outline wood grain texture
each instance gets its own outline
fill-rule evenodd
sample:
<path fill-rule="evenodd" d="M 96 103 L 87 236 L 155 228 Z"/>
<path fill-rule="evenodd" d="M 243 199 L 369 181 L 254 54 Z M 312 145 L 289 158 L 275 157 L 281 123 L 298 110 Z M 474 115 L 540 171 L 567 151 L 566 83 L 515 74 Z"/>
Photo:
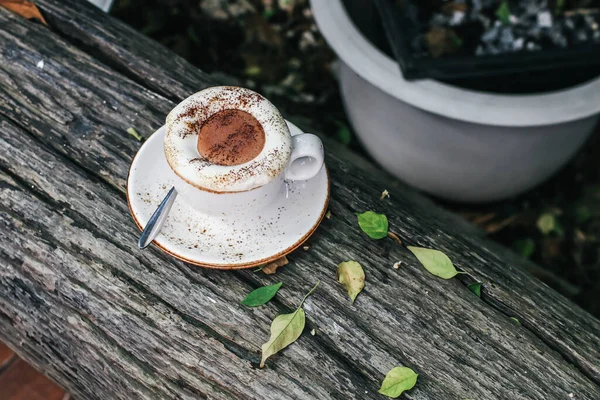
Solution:
<path fill-rule="evenodd" d="M 137 49 L 101 50 L 110 47 L 111 19 L 102 20 L 106 43 L 88 55 L 90 39 L 81 38 L 73 44 L 89 43 L 80 49 L 64 38 L 66 18 L 58 34 L 0 10 L 0 184 L 1 190 L 0 243 L 0 336 L 23 356 L 79 398 L 382 398 L 376 392 L 387 371 L 397 365 L 409 366 L 420 374 L 417 386 L 405 396 L 411 399 L 445 399 L 456 398 L 565 399 L 571 392 L 581 399 L 600 399 L 600 322 L 524 272 L 519 257 L 486 240 L 473 228 L 404 187 L 393 187 L 388 176 L 343 151 L 329 152 L 326 161 L 332 177 L 331 220 L 325 220 L 309 244 L 311 249 L 290 255 L 290 263 L 273 277 L 247 271 L 233 272 L 208 271 L 177 262 L 157 250 L 139 251 L 136 247 L 137 230 L 129 217 L 124 192 L 128 164 L 140 145 L 124 132 L 130 125 L 146 136 L 159 126 L 172 106 L 173 93 L 159 92 L 124 67 L 115 71 L 105 55 L 125 53 L 136 69 Z M 466 289 L 467 277 L 445 281 L 428 275 L 409 252 L 391 240 L 371 241 L 358 229 L 354 212 L 370 209 L 387 213 L 392 228 L 407 244 L 442 249 L 460 268 L 486 284 L 481 300 Z M 259 370 L 260 345 L 268 339 L 270 322 L 278 313 L 291 311 L 318 278 L 323 284 L 305 304 L 308 329 L 317 329 L 316 337 L 305 333 L 298 342 L 267 361 L 267 369 Z M 351 259 L 363 264 L 367 285 L 353 306 L 335 277 L 337 263 Z M 238 303 L 252 288 L 282 280 L 281 293 L 265 307 L 248 309 Z M 163 77 L 181 83 L 180 90 L 191 93 L 209 82 L 199 80 L 191 66 Z M 95 11 L 77 3 L 90 17 L 71 23 L 83 31 L 95 32 L 81 21 L 93 24 Z M 63 3 L 56 0 L 39 1 L 51 25 L 58 19 L 44 5 Z M 146 48 L 139 54 L 162 54 L 154 42 L 139 40 Z M 388 188 L 392 198 L 379 201 L 379 193 Z M 46 60 L 43 71 L 35 66 L 40 59 Z M 523 325 L 512 324 L 510 316 L 516 316 Z M 395 261 L 403 261 L 399 271 L 392 268 Z"/>
<path fill-rule="evenodd" d="M 180 101 L 190 95 L 190 88 L 197 92 L 213 83 L 211 77 L 193 66 L 189 62 L 123 23 L 96 9 L 85 1 L 40 0 L 35 2 L 42 9 L 52 28 L 72 42 L 84 47 L 87 51 L 101 58 L 103 62 L 135 81 L 174 101 Z"/>

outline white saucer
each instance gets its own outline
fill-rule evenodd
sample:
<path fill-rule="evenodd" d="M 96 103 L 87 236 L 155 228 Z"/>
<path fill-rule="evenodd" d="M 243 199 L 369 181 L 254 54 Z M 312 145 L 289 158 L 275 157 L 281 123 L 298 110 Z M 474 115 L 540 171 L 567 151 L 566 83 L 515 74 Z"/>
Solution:
<path fill-rule="evenodd" d="M 167 253 L 186 262 L 200 266 L 222 269 L 234 269 L 247 268 L 271 262 L 295 250 L 315 231 L 326 212 L 329 196 L 329 180 L 326 168 L 322 168 L 316 177 L 308 181 L 295 181 L 283 186 L 277 199 L 255 214 L 230 219 L 201 214 L 190 207 L 178 196 L 161 231 L 153 243 Z M 168 165 L 163 151 L 164 125 L 147 139 L 134 158 L 130 168 L 127 186 L 127 195 L 130 211 L 138 227 L 142 229 L 173 184 L 174 174 Z M 292 136 L 303 132 L 288 122 Z"/>

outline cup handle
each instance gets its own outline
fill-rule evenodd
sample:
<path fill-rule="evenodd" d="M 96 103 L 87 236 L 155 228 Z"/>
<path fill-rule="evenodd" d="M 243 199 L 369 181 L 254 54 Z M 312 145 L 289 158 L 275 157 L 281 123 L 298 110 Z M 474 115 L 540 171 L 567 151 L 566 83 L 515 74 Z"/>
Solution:
<path fill-rule="evenodd" d="M 323 145 L 319 137 L 313 134 L 307 133 L 292 136 L 292 153 L 287 167 L 285 171 L 285 179 L 290 180 L 307 180 L 312 178 L 318 174 L 324 163 L 324 152 Z"/>

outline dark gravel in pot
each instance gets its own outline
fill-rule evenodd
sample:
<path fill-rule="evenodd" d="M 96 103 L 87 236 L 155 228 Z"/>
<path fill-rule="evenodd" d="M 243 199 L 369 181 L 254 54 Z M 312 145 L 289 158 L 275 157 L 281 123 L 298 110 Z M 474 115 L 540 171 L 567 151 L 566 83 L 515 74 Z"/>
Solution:
<path fill-rule="evenodd" d="M 593 43 L 600 43 L 600 0 L 594 0 L 460 0 L 450 1 L 432 0 L 425 0 L 412 3 L 417 7 L 411 11 L 420 22 L 420 33 L 412 44 L 414 50 L 421 56 L 432 55 L 436 57 L 448 54 L 462 54 L 491 55 L 522 51 L 536 51 L 553 48 L 564 48 Z M 400 0 L 401 5 L 405 0 Z"/>

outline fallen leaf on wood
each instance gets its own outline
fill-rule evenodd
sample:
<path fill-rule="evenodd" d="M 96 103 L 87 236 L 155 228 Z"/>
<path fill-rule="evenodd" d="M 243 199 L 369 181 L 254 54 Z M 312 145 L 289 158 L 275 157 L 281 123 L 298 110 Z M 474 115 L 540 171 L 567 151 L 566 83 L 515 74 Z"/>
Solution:
<path fill-rule="evenodd" d="M 343 262 L 338 265 L 337 275 L 338 281 L 344 285 L 353 303 L 357 296 L 363 289 L 365 285 L 365 275 L 363 270 L 359 263 L 354 261 L 346 261 L 348 262 Z"/>
<path fill-rule="evenodd" d="M 379 393 L 392 398 L 398 398 L 404 391 L 412 389 L 416 384 L 418 376 L 412 369 L 405 367 L 396 367 L 388 372 L 382 383 Z"/>
<path fill-rule="evenodd" d="M 481 297 L 481 293 L 482 283 L 480 282 L 475 282 L 477 283 L 472 283 L 468 285 L 467 284 L 467 288 L 473 292 L 477 297 Z"/>
<path fill-rule="evenodd" d="M 301 334 L 305 326 L 305 311 L 300 307 L 295 312 L 288 314 L 283 314 L 276 317 L 273 321 L 271 327 L 271 335 L 269 341 L 262 345 L 262 358 L 260 366 L 262 369 L 266 360 L 271 356 L 296 341 Z"/>
<path fill-rule="evenodd" d="M 448 257 L 440 251 L 436 250 L 411 246 L 407 246 L 407 249 L 411 251 L 425 268 L 432 274 L 445 279 L 449 279 L 458 274 L 458 272 Z"/>
<path fill-rule="evenodd" d="M 294 313 L 278 315 L 272 322 L 270 332 L 270 340 L 262 345 L 262 356 L 260 368 L 263 368 L 266 360 L 270 357 L 286 347 L 296 341 L 303 331 L 305 326 L 305 313 L 302 307 L 307 297 L 313 293 L 319 285 L 320 280 L 305 296 Z"/>
<path fill-rule="evenodd" d="M 517 325 L 521 325 L 520 320 L 515 317 L 510 317 L 511 321 Z"/>
<path fill-rule="evenodd" d="M 133 137 L 138 141 L 140 142 L 143 141 L 143 137 L 132 127 L 131 127 L 127 129 L 127 133 Z"/>
<path fill-rule="evenodd" d="M 284 256 L 266 265 L 261 269 L 264 273 L 268 275 L 273 274 L 281 267 L 286 265 L 289 263 L 288 258 Z"/>
<path fill-rule="evenodd" d="M 274 297 L 282 285 L 282 282 L 271 285 L 258 288 L 251 292 L 242 300 L 242 304 L 250 307 L 254 307 L 262 305 L 266 303 Z"/>
<path fill-rule="evenodd" d="M 48 25 L 37 6 L 31 2 L 23 0 L 0 0 L 0 6 L 5 8 L 28 19 L 37 19 L 41 21 L 44 25 Z"/>
<path fill-rule="evenodd" d="M 358 223 L 362 231 L 366 233 L 370 237 L 373 239 L 382 239 L 388 235 L 388 220 L 385 215 L 376 213 L 372 211 L 367 211 L 363 213 L 357 213 Z"/>

